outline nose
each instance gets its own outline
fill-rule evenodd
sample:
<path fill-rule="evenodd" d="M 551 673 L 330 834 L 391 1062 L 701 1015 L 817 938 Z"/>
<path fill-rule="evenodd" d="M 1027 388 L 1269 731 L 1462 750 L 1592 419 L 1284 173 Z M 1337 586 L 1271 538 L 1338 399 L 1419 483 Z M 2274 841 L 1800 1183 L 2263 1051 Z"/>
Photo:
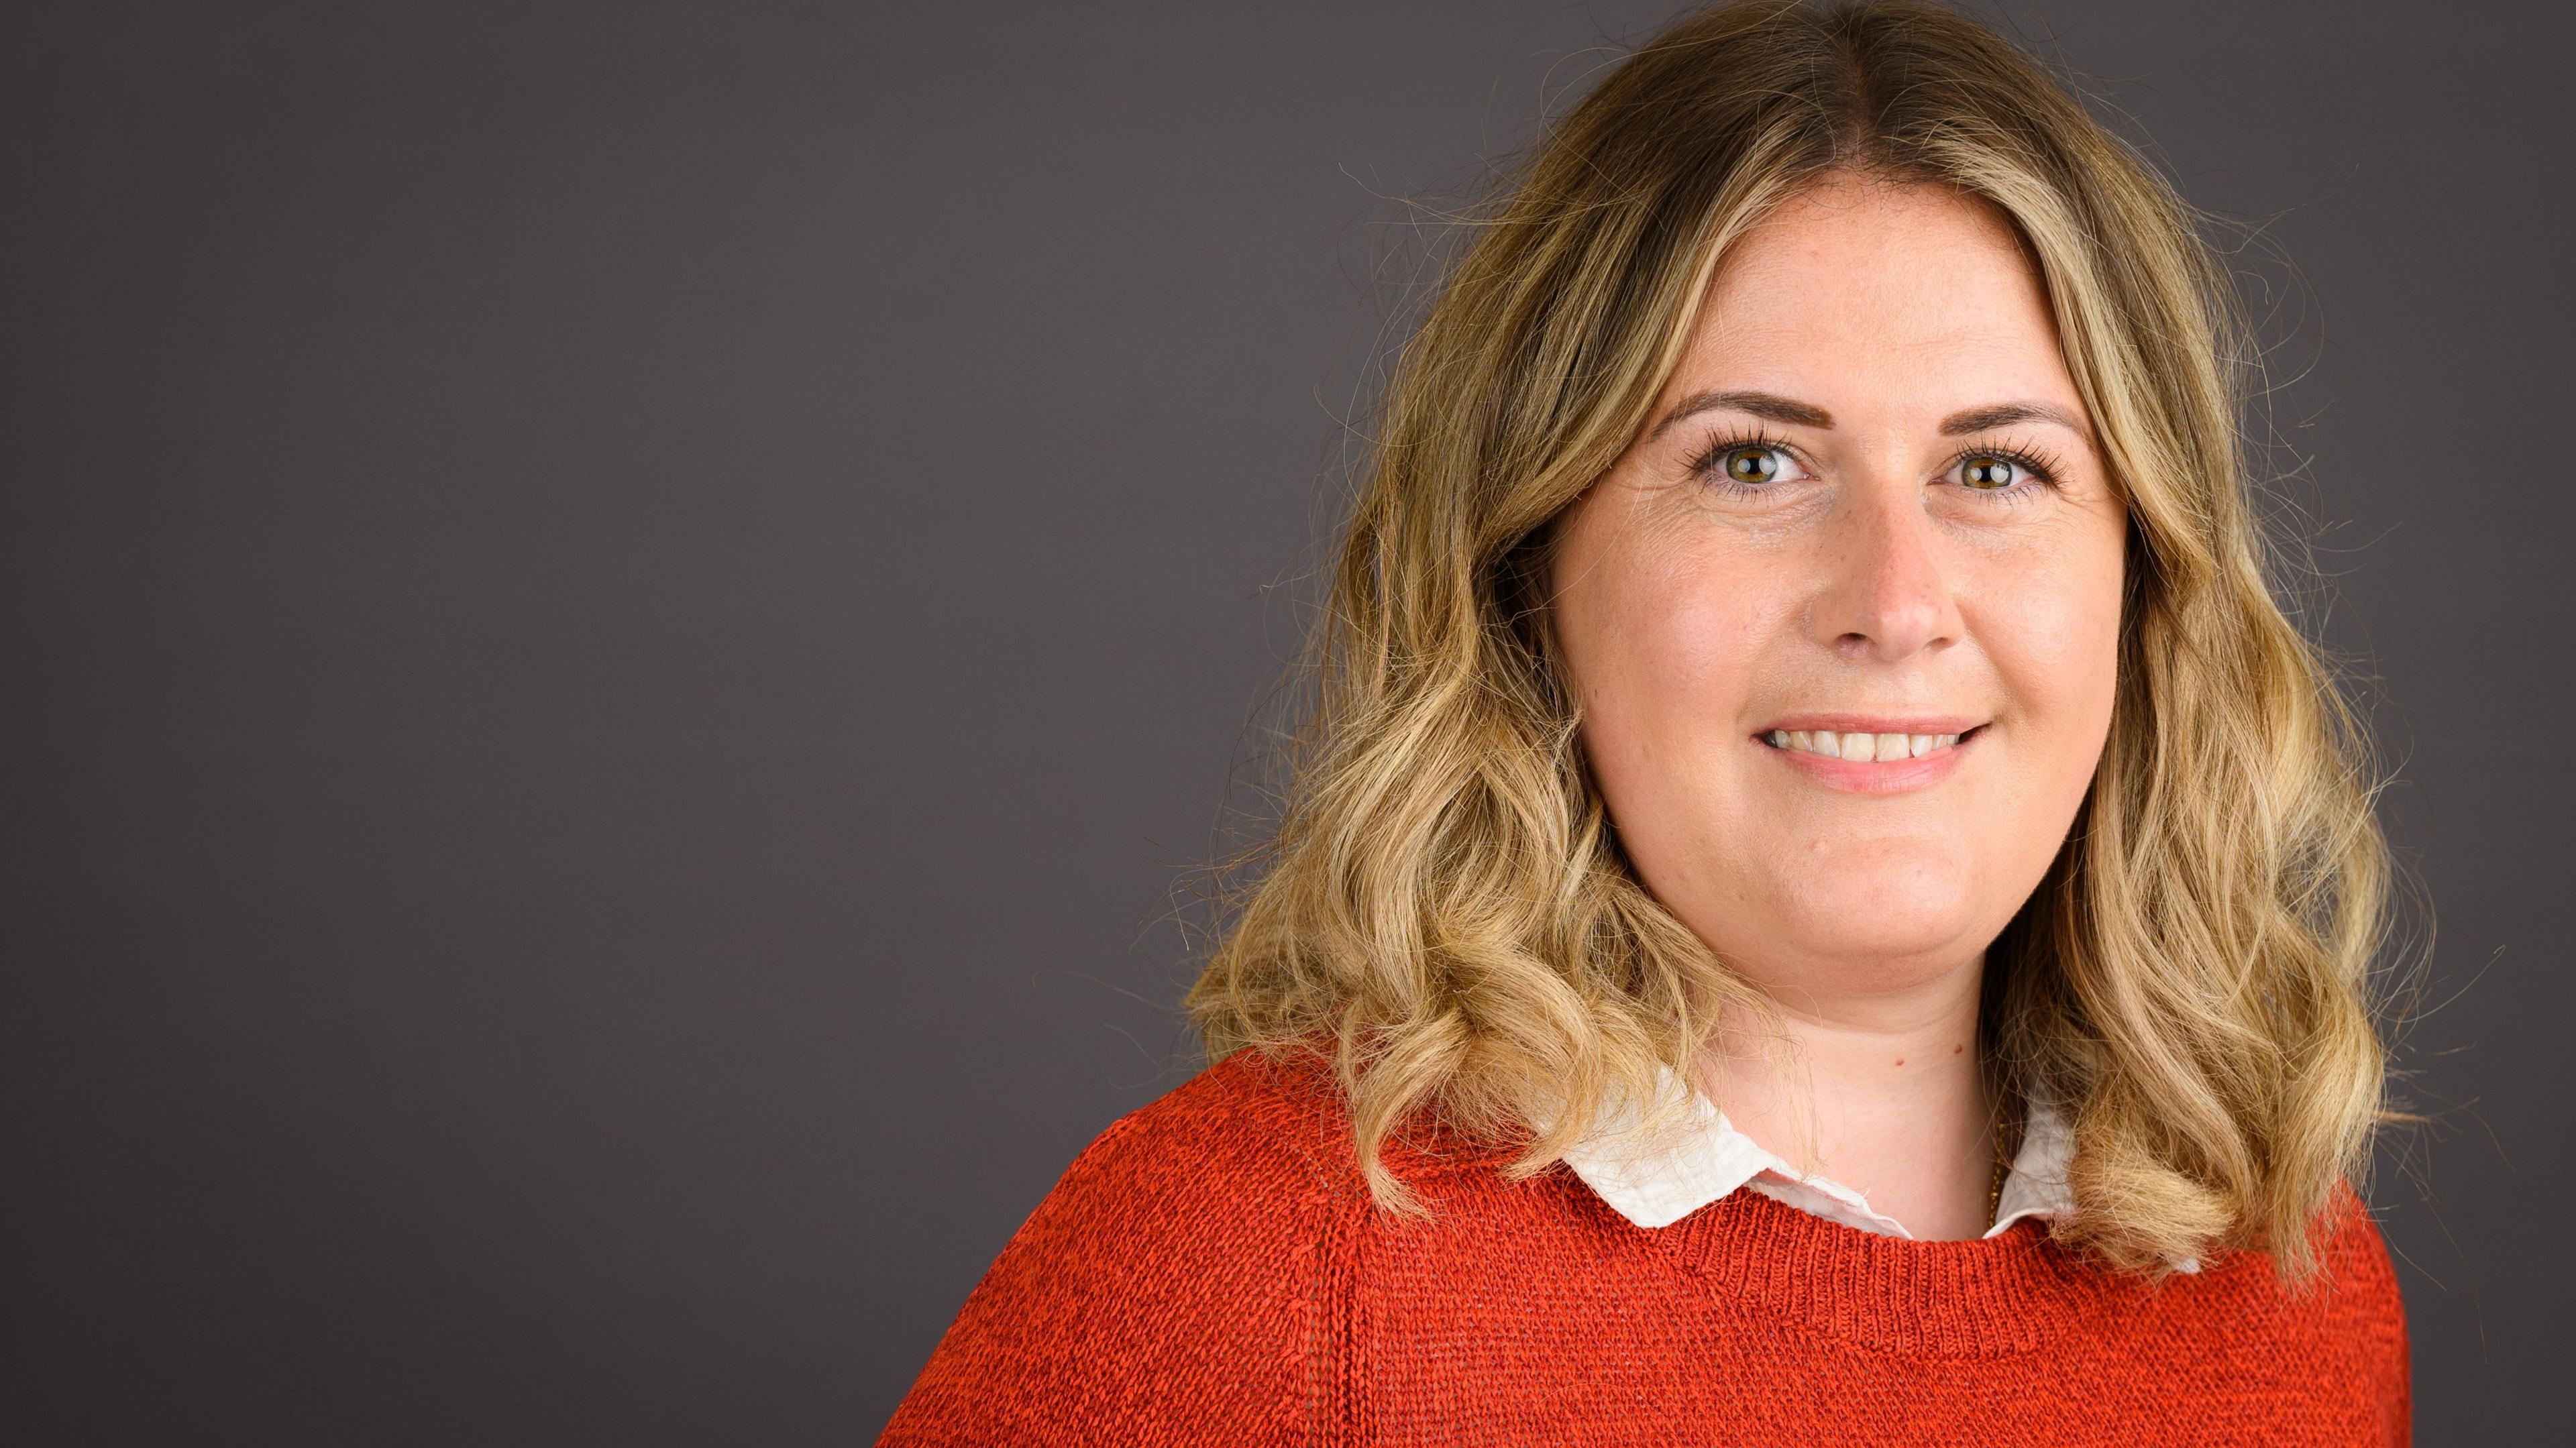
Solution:
<path fill-rule="evenodd" d="M 1836 509 L 1822 537 L 1826 553 L 1820 585 L 1808 608 L 1808 628 L 1817 641 L 1847 659 L 1895 662 L 1956 642 L 1964 633 L 1964 619 L 1944 564 L 1941 526 L 1923 508 L 1919 486 L 1868 487 Z"/>

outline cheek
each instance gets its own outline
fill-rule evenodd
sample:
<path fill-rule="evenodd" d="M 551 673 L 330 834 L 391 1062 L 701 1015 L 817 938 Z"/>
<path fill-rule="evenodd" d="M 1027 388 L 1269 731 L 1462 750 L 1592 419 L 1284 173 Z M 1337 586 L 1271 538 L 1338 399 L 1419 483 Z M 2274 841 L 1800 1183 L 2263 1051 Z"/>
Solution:
<path fill-rule="evenodd" d="M 1994 582 L 1984 595 L 1995 602 L 1974 625 L 2010 692 L 2012 707 L 2023 716 L 2025 744 L 2037 743 L 2078 792 L 2089 777 L 2107 732 L 2116 692 L 2120 628 L 2121 572 L 2118 552 L 2097 547 L 2065 549 L 2051 559 Z"/>
<path fill-rule="evenodd" d="M 1683 740 L 1732 732 L 1740 721 L 1765 623 L 1759 587 L 1745 571 L 1708 562 L 1676 561 L 1627 573 L 1612 600 L 1594 648 L 1600 655 L 1602 681 L 1588 712 L 1608 732 L 1624 736 Z"/>

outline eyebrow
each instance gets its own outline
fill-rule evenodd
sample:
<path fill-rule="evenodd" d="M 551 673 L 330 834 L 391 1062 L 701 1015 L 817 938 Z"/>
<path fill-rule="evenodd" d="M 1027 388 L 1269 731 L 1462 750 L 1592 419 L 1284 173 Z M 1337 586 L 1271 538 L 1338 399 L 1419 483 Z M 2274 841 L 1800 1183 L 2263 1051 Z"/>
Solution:
<path fill-rule="evenodd" d="M 1774 394 L 1746 389 L 1697 392 L 1681 400 L 1657 423 L 1649 436 L 1650 441 L 1689 417 L 1712 410 L 1734 410 L 1786 424 L 1825 429 L 1833 427 L 1831 414 L 1824 409 Z M 2077 435 L 2091 448 L 2093 436 L 2081 418 L 2058 406 L 2044 401 L 2013 401 L 1964 410 L 1945 419 L 1937 429 L 1944 436 L 1968 435 L 2018 423 L 2051 422 Z"/>
<path fill-rule="evenodd" d="M 2054 423 L 2079 437 L 2090 447 L 2093 442 L 2091 431 L 2081 418 L 2054 404 L 2041 401 L 2016 401 L 1961 411 L 1944 420 L 1938 431 L 1945 436 L 1967 435 L 2019 423 L 2034 422 Z"/>
<path fill-rule="evenodd" d="M 1831 414 L 1822 409 L 1773 394 L 1756 391 L 1701 391 L 1684 398 L 1658 422 L 1649 437 L 1650 441 L 1689 417 L 1708 411 L 1725 409 L 1744 412 L 1778 422 L 1824 429 L 1832 428 Z"/>

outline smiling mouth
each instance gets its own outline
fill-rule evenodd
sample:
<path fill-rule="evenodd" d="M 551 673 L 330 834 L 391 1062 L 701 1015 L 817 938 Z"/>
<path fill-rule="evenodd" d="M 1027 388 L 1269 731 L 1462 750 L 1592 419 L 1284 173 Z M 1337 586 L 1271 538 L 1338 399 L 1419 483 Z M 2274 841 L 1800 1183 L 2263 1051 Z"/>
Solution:
<path fill-rule="evenodd" d="M 1891 762 L 1922 757 L 1955 748 L 1962 739 L 1973 737 L 1988 726 L 1980 725 L 1960 733 L 1926 734 L 1772 730 L 1759 737 L 1770 747 L 1851 762 Z"/>

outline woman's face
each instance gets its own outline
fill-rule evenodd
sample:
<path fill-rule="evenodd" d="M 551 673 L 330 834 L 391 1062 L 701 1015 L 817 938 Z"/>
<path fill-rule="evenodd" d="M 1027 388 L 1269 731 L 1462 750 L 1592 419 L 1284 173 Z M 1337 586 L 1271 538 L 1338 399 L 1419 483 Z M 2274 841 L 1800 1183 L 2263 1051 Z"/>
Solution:
<path fill-rule="evenodd" d="M 1649 889 L 1732 965 L 1765 991 L 1897 992 L 1974 961 L 2030 894 L 2064 839 L 2104 746 L 2114 695 L 2126 519 L 2060 350 L 2042 284 L 2000 214 L 1942 189 L 1838 179 L 1783 206 L 1738 242 L 1715 278 L 1682 361 L 1638 438 L 1556 526 L 1555 636 L 1583 710 L 1583 744 L 1622 841 Z"/>

